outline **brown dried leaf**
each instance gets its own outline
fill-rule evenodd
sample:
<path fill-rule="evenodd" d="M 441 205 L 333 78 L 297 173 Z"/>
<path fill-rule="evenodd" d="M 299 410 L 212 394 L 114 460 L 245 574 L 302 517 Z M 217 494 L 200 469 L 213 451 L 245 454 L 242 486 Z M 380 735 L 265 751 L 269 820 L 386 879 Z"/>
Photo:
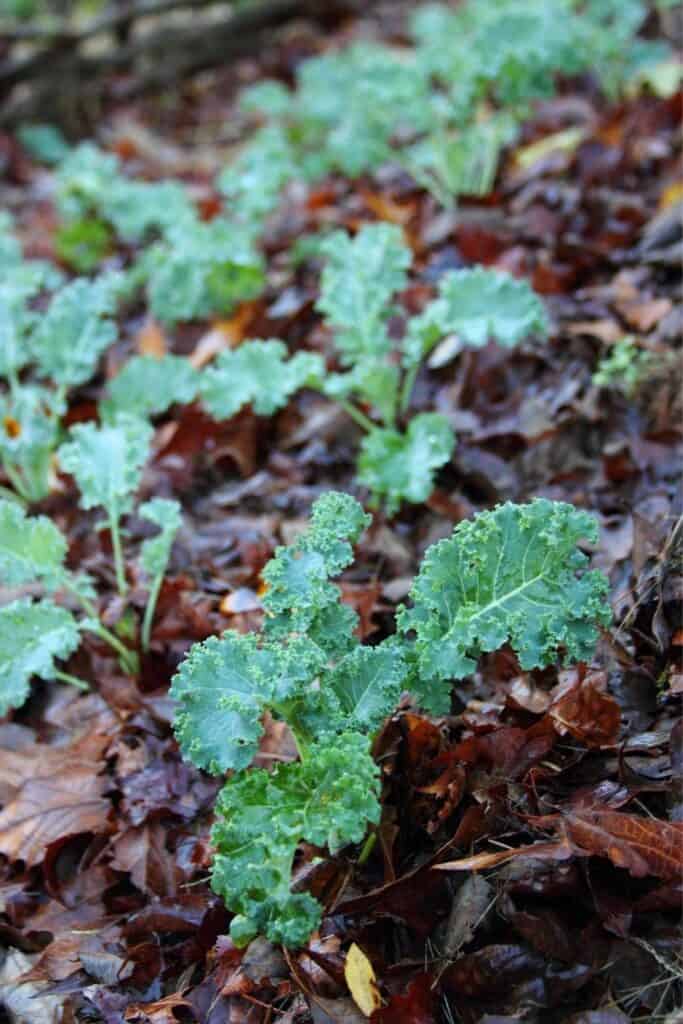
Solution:
<path fill-rule="evenodd" d="M 151 356 L 160 359 L 167 353 L 167 339 L 163 330 L 159 323 L 152 317 L 148 317 L 141 328 L 136 337 L 136 346 L 138 354 L 142 356 Z"/>
<path fill-rule="evenodd" d="M 30 867 L 41 862 L 48 844 L 65 836 L 83 832 L 100 832 L 105 830 L 111 805 L 103 796 L 107 783 L 103 777 L 95 775 L 92 765 L 78 766 L 72 765 L 57 776 L 39 777 L 26 781 L 16 797 L 0 814 L 0 851 L 11 860 L 22 860 Z"/>
<path fill-rule="evenodd" d="M 578 681 L 561 695 L 550 708 L 549 715 L 557 732 L 562 736 L 568 732 L 576 739 L 592 749 L 615 744 L 619 733 L 621 718 L 621 712 L 619 704 L 598 686 L 602 682 L 597 673 Z"/>
<path fill-rule="evenodd" d="M 625 868 L 635 877 L 646 877 L 652 875 L 669 880 L 678 880 L 683 872 L 683 822 L 671 823 L 656 819 L 645 818 L 603 808 L 594 808 L 563 815 L 565 827 L 570 840 L 585 851 L 596 855 L 608 857 L 617 867 Z"/>
<path fill-rule="evenodd" d="M 477 871 L 498 866 L 508 861 L 521 856 L 541 859 L 558 860 L 568 859 L 574 855 L 574 849 L 565 837 L 564 839 L 557 841 L 541 842 L 516 848 L 488 853 L 483 853 L 440 864 L 434 865 L 434 870 L 452 871 Z"/>

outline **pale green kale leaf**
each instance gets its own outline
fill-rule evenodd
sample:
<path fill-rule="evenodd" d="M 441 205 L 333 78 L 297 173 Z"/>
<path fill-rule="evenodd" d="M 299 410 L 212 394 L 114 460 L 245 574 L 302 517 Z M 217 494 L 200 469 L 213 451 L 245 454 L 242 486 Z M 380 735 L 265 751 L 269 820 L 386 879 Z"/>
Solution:
<path fill-rule="evenodd" d="M 317 500 L 313 507 L 310 526 L 291 546 L 278 548 L 261 575 L 268 587 L 262 601 L 267 614 L 264 631 L 271 638 L 285 637 L 291 634 L 306 634 L 331 656 L 345 654 L 354 643 L 352 633 L 357 617 L 351 608 L 341 604 L 339 587 L 329 582 L 329 577 L 337 575 L 353 560 L 353 545 L 369 521 L 358 502 L 348 495 L 330 491 Z"/>
<path fill-rule="evenodd" d="M 92 422 L 74 425 L 69 432 L 69 440 L 58 449 L 58 457 L 62 470 L 74 476 L 81 493 L 79 505 L 85 509 L 102 506 L 116 519 L 132 509 L 133 496 L 139 485 L 145 463 L 149 455 L 153 429 L 146 421 L 121 412 L 114 420 L 99 427 Z"/>
<path fill-rule="evenodd" d="M 170 693 L 179 704 L 174 723 L 175 732 L 184 754 L 196 765 L 216 774 L 232 769 L 246 768 L 252 761 L 263 733 L 261 718 L 267 707 L 281 716 L 296 717 L 295 707 L 305 698 L 313 680 L 325 665 L 321 653 L 304 638 L 296 638 L 290 646 L 282 644 L 260 644 L 255 636 L 226 631 L 221 638 L 212 637 L 193 646 L 174 677 Z M 318 699 L 311 691 L 313 703 Z"/>
<path fill-rule="evenodd" d="M 47 680 L 53 679 L 56 673 L 55 658 L 65 659 L 77 649 L 80 639 L 78 625 L 70 613 L 46 598 L 34 603 L 28 598 L 22 598 L 0 608 L 0 716 L 5 715 L 10 709 L 20 707 L 28 697 L 30 679 L 34 675 Z"/>
<path fill-rule="evenodd" d="M 445 417 L 437 413 L 421 413 L 411 420 L 405 433 L 390 428 L 373 430 L 364 436 L 358 462 L 358 480 L 370 489 L 374 503 L 384 502 L 389 515 L 396 513 L 403 499 L 418 503 L 425 501 L 433 491 L 435 472 L 449 461 L 455 442 L 454 432 Z"/>
<path fill-rule="evenodd" d="M 15 586 L 40 580 L 50 589 L 57 589 L 64 574 L 64 561 L 67 549 L 66 539 L 56 525 L 46 516 L 27 517 L 23 509 L 14 502 L 0 499 L 0 577 L 5 585 Z"/>
<path fill-rule="evenodd" d="M 205 370 L 200 380 L 200 394 L 204 405 L 213 418 L 220 420 L 230 418 L 246 405 L 250 403 L 257 414 L 267 416 L 284 407 L 293 393 L 320 380 L 324 373 L 324 363 L 317 353 L 299 352 L 288 358 L 287 346 L 280 339 L 245 341 L 235 349 L 221 352 L 214 365 Z"/>
<path fill-rule="evenodd" d="M 339 350 L 345 365 L 353 365 L 363 359 L 384 359 L 392 348 L 387 328 L 387 322 L 393 310 L 392 301 L 396 293 L 405 286 L 406 272 L 411 262 L 411 252 L 405 243 L 400 227 L 382 223 L 364 226 L 353 239 L 344 232 L 335 232 L 321 243 L 320 250 L 327 259 L 322 275 L 320 296 L 316 305 L 335 332 L 335 345 Z"/>
<path fill-rule="evenodd" d="M 147 575 L 152 578 L 165 574 L 175 536 L 182 523 L 181 505 L 176 500 L 160 498 L 154 498 L 139 507 L 138 514 L 145 519 L 159 527 L 160 531 L 156 536 L 146 539 L 142 544 L 140 556 L 140 564 Z"/>
<path fill-rule="evenodd" d="M 100 356 L 116 337 L 116 326 L 111 317 L 115 309 L 114 281 L 104 277 L 94 282 L 87 279 L 75 279 L 55 294 L 47 310 L 40 318 L 30 338 L 29 347 L 40 374 L 64 389 L 84 383 L 93 375 Z"/>
<path fill-rule="evenodd" d="M 491 338 L 506 347 L 512 347 L 533 333 L 545 334 L 548 329 L 548 320 L 543 303 L 526 281 L 517 279 L 506 273 L 478 267 L 447 272 L 440 281 L 437 297 L 417 316 L 410 321 L 403 344 L 403 362 L 406 367 L 416 366 L 435 344 L 448 334 L 457 334 L 465 346 L 482 348 Z"/>
<path fill-rule="evenodd" d="M 324 686 L 330 688 L 338 700 L 345 727 L 372 734 L 379 728 L 385 718 L 395 710 L 407 678 L 407 666 L 402 652 L 395 643 L 390 642 L 373 647 L 359 645 L 337 664 L 325 677 Z"/>
<path fill-rule="evenodd" d="M 99 408 L 107 418 L 115 417 L 119 412 L 127 412 L 142 417 L 147 417 L 162 414 L 173 404 L 187 404 L 195 398 L 199 384 L 199 375 L 188 359 L 181 356 L 167 354 L 159 358 L 148 356 L 133 356 L 108 385 L 108 396 Z"/>

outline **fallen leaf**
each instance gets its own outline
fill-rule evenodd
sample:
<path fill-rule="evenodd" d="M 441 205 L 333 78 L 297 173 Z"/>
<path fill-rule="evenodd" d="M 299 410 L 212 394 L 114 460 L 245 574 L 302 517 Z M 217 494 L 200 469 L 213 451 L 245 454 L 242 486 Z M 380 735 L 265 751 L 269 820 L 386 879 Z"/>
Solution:
<path fill-rule="evenodd" d="M 218 354 L 226 348 L 234 348 L 244 339 L 246 330 L 254 316 L 256 307 L 254 303 L 247 302 L 240 305 L 233 317 L 227 320 L 218 320 L 213 323 L 210 330 L 200 338 L 189 358 L 191 364 L 195 369 L 200 369 L 208 363 Z"/>
<path fill-rule="evenodd" d="M 683 822 L 668 822 L 657 819 L 640 817 L 607 809 L 596 808 L 562 815 L 570 841 L 591 854 L 608 857 L 617 867 L 626 868 L 633 877 L 646 877 L 652 875 L 669 880 L 680 879 L 683 869 Z"/>
<path fill-rule="evenodd" d="M 356 944 L 352 943 L 347 954 L 344 970 L 345 979 L 353 1000 L 364 1015 L 368 1017 L 381 1006 L 381 999 L 376 984 L 376 977 L 372 965 L 367 957 Z"/>
<path fill-rule="evenodd" d="M 141 328 L 136 337 L 136 346 L 138 354 L 145 356 L 150 356 L 161 359 L 167 352 L 168 346 L 166 337 L 162 328 L 158 322 L 152 317 L 148 317 Z"/>
<path fill-rule="evenodd" d="M 596 685 L 596 676 L 592 675 L 578 681 L 555 701 L 548 712 L 555 728 L 560 735 L 570 734 L 589 748 L 597 748 L 614 745 L 618 737 L 621 720 L 620 704 Z"/>
<path fill-rule="evenodd" d="M 107 779 L 94 774 L 92 764 L 81 767 L 74 766 L 56 776 L 32 778 L 24 783 L 17 796 L 0 814 L 0 851 L 13 861 L 20 860 L 30 867 L 41 862 L 48 844 L 69 835 L 85 832 L 97 833 L 105 830 L 111 805 L 102 795 L 107 785 Z"/>
<path fill-rule="evenodd" d="M 22 980 L 23 976 L 31 966 L 31 960 L 23 953 L 15 948 L 8 951 L 0 970 L 0 1005 L 13 1024 L 59 1024 L 64 1019 L 63 1015 L 64 997 L 52 995 L 41 995 L 37 987 Z"/>
<path fill-rule="evenodd" d="M 433 870 L 452 871 L 477 871 L 498 866 L 517 857 L 530 857 L 539 859 L 560 860 L 568 859 L 574 855 L 574 850 L 566 838 L 558 841 L 541 842 L 520 847 L 489 853 L 483 853 L 440 864 L 434 865 Z"/>
<path fill-rule="evenodd" d="M 392 996 L 387 1005 L 377 1011 L 372 1018 L 373 1024 L 434 1024 L 438 1019 L 436 1015 L 437 994 L 432 975 L 427 973 L 422 973 L 413 978 L 406 992 Z"/>

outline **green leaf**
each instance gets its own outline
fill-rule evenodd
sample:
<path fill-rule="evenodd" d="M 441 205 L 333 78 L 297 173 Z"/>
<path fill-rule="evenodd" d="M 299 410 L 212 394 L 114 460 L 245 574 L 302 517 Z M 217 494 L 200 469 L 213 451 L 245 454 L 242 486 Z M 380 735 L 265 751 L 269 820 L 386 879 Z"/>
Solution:
<path fill-rule="evenodd" d="M 181 705 L 174 718 L 175 733 L 184 755 L 195 765 L 215 774 L 246 767 L 251 763 L 263 731 L 261 716 L 266 698 L 270 691 L 270 672 L 273 660 L 269 652 L 260 650 L 255 637 L 229 631 L 220 638 L 213 637 L 193 646 L 174 677 L 170 691 L 171 697 Z"/>
<path fill-rule="evenodd" d="M 220 638 L 213 637 L 193 646 L 174 677 L 170 693 L 179 704 L 174 721 L 175 732 L 185 756 L 198 766 L 216 774 L 232 769 L 243 769 L 251 763 L 263 732 L 261 718 L 266 707 L 291 721 L 296 715 L 296 707 L 324 665 L 320 652 L 304 638 L 298 638 L 290 645 L 259 645 L 255 636 L 228 631 Z M 311 704 L 315 705 L 317 698 L 311 691 Z"/>
<path fill-rule="evenodd" d="M 60 130 L 54 125 L 47 123 L 24 123 L 18 127 L 17 136 L 22 145 L 32 158 L 49 165 L 60 163 L 69 153 L 70 147 Z"/>
<path fill-rule="evenodd" d="M 112 249 L 112 234 L 107 224 L 95 218 L 88 218 L 62 225 L 55 234 L 55 250 L 60 260 L 76 271 L 83 274 L 94 271 Z"/>
<path fill-rule="evenodd" d="M 62 470 L 74 476 L 81 493 L 79 504 L 84 509 L 100 506 L 115 514 L 115 518 L 131 510 L 133 496 L 139 485 L 145 463 L 149 455 L 153 429 L 146 421 L 122 412 L 111 422 L 99 427 L 92 422 L 74 425 L 69 432 L 70 440 L 59 448 L 58 456 Z"/>
<path fill-rule="evenodd" d="M 146 262 L 149 275 L 148 294 L 151 313 L 165 323 L 202 318 L 215 314 L 229 313 L 237 303 L 251 299 L 260 293 L 264 283 L 263 257 L 256 251 L 248 230 L 221 218 L 204 223 L 193 217 L 171 227 L 165 232 L 165 240 L 150 250 Z"/>
<path fill-rule="evenodd" d="M 0 456 L 3 461 L 16 469 L 19 477 L 25 484 L 27 493 L 33 501 L 45 497 L 49 490 L 49 472 L 51 460 L 59 439 L 60 429 L 59 417 L 64 410 L 62 406 L 55 404 L 55 395 L 50 391 L 35 385 L 17 385 L 5 395 L 0 395 Z"/>
<path fill-rule="evenodd" d="M 161 576 L 165 573 L 176 534 L 182 523 L 182 512 L 180 504 L 175 500 L 159 498 L 154 498 L 140 506 L 138 510 L 139 515 L 150 522 L 160 527 L 160 532 L 155 536 L 144 541 L 141 548 L 140 564 L 150 578 Z"/>
<path fill-rule="evenodd" d="M 354 394 L 375 408 L 385 422 L 392 422 L 396 413 L 400 373 L 399 367 L 386 362 L 377 362 L 370 359 L 363 359 L 358 365 L 346 373 L 325 375 L 323 391 L 326 395 L 337 400 L 342 399 Z"/>
<path fill-rule="evenodd" d="M 64 573 L 64 561 L 67 549 L 66 539 L 56 525 L 45 516 L 27 517 L 23 509 L 14 502 L 0 499 L 0 576 L 5 586 L 15 586 L 39 580 L 52 589 L 57 588 Z"/>
<path fill-rule="evenodd" d="M 358 646 L 331 670 L 325 680 L 325 687 L 330 687 L 339 701 L 340 709 L 346 717 L 347 728 L 372 733 L 378 729 L 384 719 L 396 709 L 407 675 L 407 668 L 402 653 L 396 644 L 384 644 L 374 647 Z"/>
<path fill-rule="evenodd" d="M 314 383 L 324 374 L 324 364 L 321 357 L 314 353 L 300 352 L 287 359 L 288 351 L 285 344 L 278 340 L 254 340 L 244 342 L 234 350 L 225 350 L 219 356 L 215 364 L 204 372 L 200 384 L 200 394 L 206 409 L 215 420 L 227 419 L 234 415 L 244 406 L 251 403 L 256 414 L 269 416 L 286 405 L 292 394 L 301 388 Z"/>
<path fill-rule="evenodd" d="M 313 507 L 310 526 L 291 546 L 278 548 L 261 574 L 268 588 L 262 602 L 268 616 L 264 628 L 267 635 L 274 638 L 297 634 L 307 634 L 333 657 L 345 653 L 353 643 L 352 633 L 357 618 L 353 610 L 340 604 L 340 589 L 329 582 L 329 577 L 339 574 L 353 559 L 353 546 L 370 520 L 361 507 L 351 496 L 329 491 L 316 501 Z"/>
<path fill-rule="evenodd" d="M 300 139 L 304 152 L 301 163 L 315 177 L 335 168 L 351 178 L 379 167 L 393 155 L 393 137 L 408 137 L 427 128 L 431 119 L 431 99 L 428 79 L 406 51 L 370 43 L 361 43 L 302 62 L 298 71 L 298 85 L 290 116 L 293 133 Z"/>
<path fill-rule="evenodd" d="M 379 822 L 379 772 L 370 755 L 368 739 L 349 732 L 312 748 L 305 762 L 278 766 L 271 772 L 253 771 L 236 776 L 226 784 L 219 796 L 211 839 L 216 851 L 212 873 L 212 888 L 225 899 L 228 908 L 237 914 L 230 929 L 234 942 L 242 946 L 257 934 L 264 934 L 270 941 L 292 947 L 304 945 L 321 920 L 321 907 L 310 894 L 291 892 L 292 862 L 301 839 L 334 852 L 346 844 L 361 842 L 369 822 Z"/>
<path fill-rule="evenodd" d="M 109 420 L 121 412 L 127 412 L 145 418 L 163 413 L 174 404 L 187 404 L 195 398 L 199 384 L 199 375 L 187 358 L 168 354 L 160 358 L 149 356 L 135 356 L 128 361 L 108 386 L 108 395 L 100 409 Z"/>
<path fill-rule="evenodd" d="M 80 638 L 77 624 L 69 612 L 47 598 L 35 603 L 27 598 L 22 598 L 0 608 L 0 716 L 4 715 L 12 708 L 19 708 L 28 697 L 30 679 L 34 675 L 47 680 L 54 678 L 56 670 L 54 658 L 66 658 L 78 648 Z"/>
<path fill-rule="evenodd" d="M 254 219 L 262 219 L 278 206 L 284 186 L 298 174 L 294 151 L 284 130 L 277 124 L 267 125 L 255 134 L 238 156 L 218 177 L 217 184 L 219 190 L 229 202 L 231 211 L 237 219 L 248 222 Z"/>
<path fill-rule="evenodd" d="M 263 79 L 256 84 L 241 90 L 239 101 L 240 108 L 247 113 L 254 112 L 271 116 L 281 116 L 286 114 L 291 104 L 291 93 L 285 86 L 274 80 Z"/>
<path fill-rule="evenodd" d="M 384 501 L 390 516 L 397 511 L 403 499 L 417 503 L 425 501 L 433 491 L 435 471 L 449 461 L 455 442 L 455 436 L 449 423 L 441 414 L 425 413 L 412 418 L 404 435 L 393 429 L 375 429 L 363 438 L 358 464 L 360 482 L 371 490 L 374 502 Z"/>
<path fill-rule="evenodd" d="M 86 279 L 75 279 L 55 294 L 46 312 L 41 318 L 30 339 L 30 349 L 41 374 L 63 388 L 71 387 L 84 383 L 92 377 L 101 354 L 116 338 L 116 327 L 110 316 L 115 307 L 111 280 L 90 281 Z"/>
<path fill-rule="evenodd" d="M 403 345 L 405 367 L 415 366 L 440 339 L 449 334 L 456 333 L 465 345 L 477 348 L 482 347 L 492 338 L 505 347 L 513 347 L 532 333 L 545 333 L 549 326 L 543 304 L 526 281 L 516 279 L 506 273 L 475 267 L 470 269 L 447 272 L 440 281 L 438 297 L 430 303 L 422 313 L 410 322 Z"/>
<path fill-rule="evenodd" d="M 320 249 L 328 259 L 321 278 L 321 293 L 316 306 L 335 330 L 335 344 L 340 351 L 345 365 L 351 365 L 363 358 L 381 359 L 389 353 L 391 344 L 387 329 L 387 321 L 392 312 L 392 298 L 406 283 L 406 270 L 411 264 L 411 252 L 404 242 L 401 230 L 394 225 L 382 223 L 364 226 L 353 239 L 343 232 L 336 232 L 321 242 Z"/>
<path fill-rule="evenodd" d="M 420 675 L 428 680 L 462 678 L 474 669 L 479 654 L 497 650 L 508 642 L 517 655 L 524 671 L 554 663 L 562 651 L 569 660 L 590 660 L 594 651 L 600 625 L 607 625 L 612 617 L 606 601 L 608 582 L 599 571 L 584 572 L 589 558 L 576 547 L 583 537 L 594 543 L 598 536 L 594 518 L 570 505 L 538 498 L 526 506 L 507 503 L 456 526 L 451 538 L 438 542 L 428 550 L 410 593 L 412 608 L 400 608 L 397 622 L 402 633 L 415 631 Z"/>

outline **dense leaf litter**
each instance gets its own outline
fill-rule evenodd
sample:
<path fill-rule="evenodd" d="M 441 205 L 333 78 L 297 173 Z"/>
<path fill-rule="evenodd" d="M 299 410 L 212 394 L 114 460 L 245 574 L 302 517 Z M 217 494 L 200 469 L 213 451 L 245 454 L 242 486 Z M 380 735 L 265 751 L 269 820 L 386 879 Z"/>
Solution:
<path fill-rule="evenodd" d="M 88 423 L 129 357 L 188 356 L 197 371 L 219 353 L 237 354 L 244 338 L 283 338 L 290 350 L 331 354 L 330 337 L 317 309 L 320 262 L 291 260 L 291 247 L 326 228 L 351 230 L 382 220 L 400 226 L 414 258 L 398 302 L 407 315 L 420 315 L 446 273 L 478 264 L 526 278 L 543 299 L 550 322 L 549 339 L 465 349 L 451 336 L 434 349 L 414 384 L 412 413 L 441 413 L 458 439 L 424 504 L 401 504 L 392 518 L 377 510 L 339 584 L 359 618 L 359 637 L 374 647 L 390 634 L 428 546 L 449 537 L 455 524 L 499 503 L 544 498 L 573 504 L 597 517 L 600 529 L 591 564 L 608 575 L 613 616 L 592 662 L 524 671 L 509 647 L 483 655 L 454 688 L 451 706 L 437 717 L 423 714 L 405 697 L 372 746 L 382 781 L 382 813 L 371 848 L 357 842 L 334 855 L 303 842 L 294 864 L 293 893 L 310 893 L 325 909 L 320 928 L 303 948 L 282 949 L 259 937 L 240 950 L 228 936 L 232 916 L 209 888 L 210 832 L 219 782 L 182 759 L 171 729 L 170 681 L 191 644 L 231 628 L 245 635 L 262 626 L 263 569 L 277 546 L 300 538 L 315 499 L 332 488 L 367 499 L 354 470 L 361 430 L 335 403 L 311 390 L 298 391 L 275 416 L 247 407 L 218 423 L 197 403 L 155 410 L 153 454 L 144 471 L 138 497 L 180 499 L 183 517 L 158 594 L 148 651 L 141 650 L 139 675 L 125 674 L 100 633 L 84 632 L 67 670 L 92 686 L 87 694 L 59 682 L 32 681 L 30 701 L 0 724 L 0 933 L 9 951 L 0 969 L 0 1001 L 8 1020 L 135 1022 L 357 1022 L 366 1018 L 351 997 L 345 975 L 345 955 L 354 943 L 373 966 L 382 1003 L 371 1020 L 411 1024 L 514 1020 L 603 1024 L 678 1019 L 682 998 L 679 923 L 683 836 L 682 622 L 683 570 L 680 356 L 680 99 L 643 91 L 609 103 L 587 75 L 563 82 L 556 96 L 535 104 L 488 194 L 445 209 L 401 169 L 351 179 L 335 173 L 306 188 L 295 183 L 265 225 L 266 290 L 225 318 L 164 325 L 141 302 L 129 304 L 97 373 L 69 391 L 66 424 Z M 372 33 L 401 40 L 401 18 L 391 11 L 342 25 L 330 40 L 297 23 L 255 60 L 203 76 L 168 98 L 108 108 L 98 128 L 99 141 L 121 157 L 130 175 L 152 181 L 168 176 L 171 157 L 209 224 L 225 148 L 209 145 L 232 115 L 237 82 L 274 77 L 288 83 L 300 58 Z M 102 513 L 79 505 L 73 479 L 62 474 L 31 512 L 49 515 L 68 538 L 67 568 L 96 580 L 101 625 L 129 642 L 131 613 L 119 595 L 109 532 L 94 529 Z M 52 177 L 14 138 L 6 137 L 3 187 L 27 259 L 56 260 Z M 144 616 L 151 572 L 136 556 L 157 530 L 140 507 L 122 537 L 131 607 Z M 595 383 L 596 369 L 626 335 L 649 361 L 635 383 L 617 373 Z M 297 757 L 291 733 L 266 715 L 256 765 L 288 765 Z M 543 143 L 572 129 L 580 129 L 570 146 Z M 29 597 L 3 580 L 3 602 Z"/>

